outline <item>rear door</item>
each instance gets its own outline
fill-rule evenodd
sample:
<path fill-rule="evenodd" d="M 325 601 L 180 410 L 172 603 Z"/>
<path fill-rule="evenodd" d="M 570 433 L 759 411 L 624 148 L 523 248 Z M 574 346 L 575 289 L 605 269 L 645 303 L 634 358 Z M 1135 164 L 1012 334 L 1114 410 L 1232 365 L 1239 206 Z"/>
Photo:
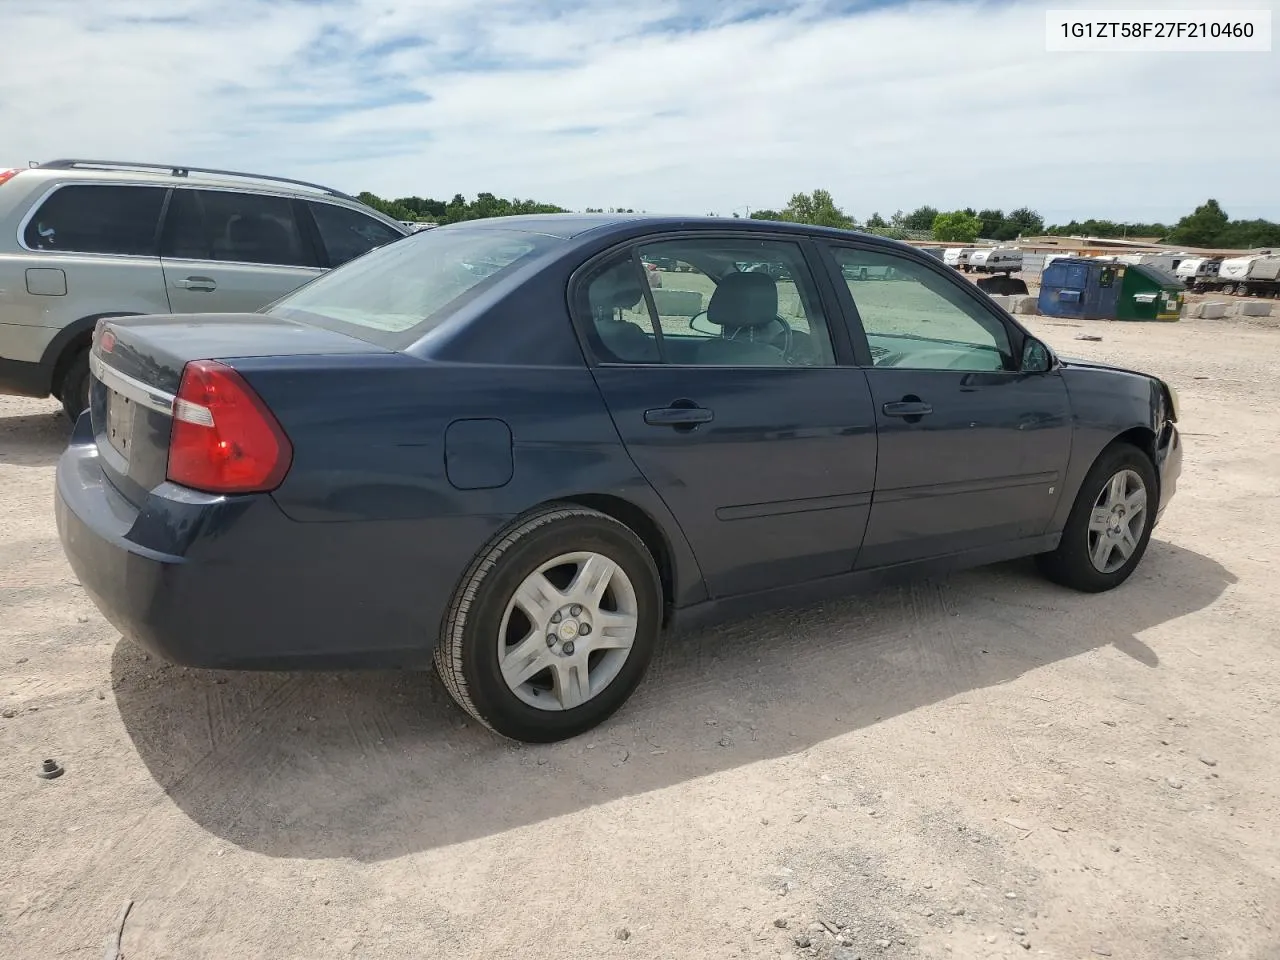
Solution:
<path fill-rule="evenodd" d="M 303 230 L 299 220 L 307 215 L 302 202 L 289 197 L 221 189 L 175 188 L 165 219 L 161 248 L 164 276 L 171 308 L 174 313 L 253 312 L 276 300 L 322 273 L 321 258 L 309 232 Z"/>
<path fill-rule="evenodd" d="M 866 523 L 875 471 L 875 426 L 865 374 L 839 361 L 848 357 L 846 338 L 831 333 L 837 329 L 801 244 L 757 237 L 698 237 L 643 244 L 614 254 L 593 266 L 576 287 L 576 311 L 595 363 L 593 373 L 619 432 L 635 463 L 677 518 L 694 551 L 712 597 L 726 597 L 847 572 L 853 568 Z M 679 265 L 685 269 L 662 272 L 661 288 L 650 289 L 640 262 Z"/>
<path fill-rule="evenodd" d="M 167 191 L 165 187 L 111 183 L 74 183 L 57 186 L 40 201 L 21 226 L 21 244 L 36 255 L 30 259 L 24 284 L 20 277 L 12 292 L 17 302 L 7 313 L 6 321 L 28 326 L 58 329 L 73 320 L 106 313 L 164 313 L 169 311 L 161 262 L 157 254 L 157 232 Z"/>
<path fill-rule="evenodd" d="M 1037 536 L 1045 532 L 1058 502 L 1071 445 L 1071 413 L 1066 387 L 1059 372 L 1027 373 L 1019 371 L 1023 336 L 971 283 L 917 255 L 878 247 L 833 243 L 831 272 L 846 284 L 855 348 L 867 351 L 867 372 L 879 437 L 875 493 L 858 567 L 868 568 L 947 555 Z M 884 279 L 856 280 L 863 267 L 892 267 Z"/>

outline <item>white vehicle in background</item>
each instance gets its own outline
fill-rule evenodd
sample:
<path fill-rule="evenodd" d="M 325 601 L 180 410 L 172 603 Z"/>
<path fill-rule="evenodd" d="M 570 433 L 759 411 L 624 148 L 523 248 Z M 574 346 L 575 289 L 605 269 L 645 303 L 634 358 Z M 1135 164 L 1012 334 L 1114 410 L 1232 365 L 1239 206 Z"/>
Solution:
<path fill-rule="evenodd" d="M 1193 258 L 1181 260 L 1175 270 L 1175 274 L 1184 284 L 1188 289 L 1197 290 L 1202 284 L 1216 280 L 1222 258 Z"/>
<path fill-rule="evenodd" d="M 969 272 L 969 265 L 971 256 L 978 248 L 968 247 L 945 248 L 943 255 L 943 261 L 946 265 Z"/>
<path fill-rule="evenodd" d="M 1023 255 L 1021 250 L 1004 248 L 993 248 L 974 252 L 969 259 L 969 266 L 972 271 L 983 273 L 998 273 L 1011 274 L 1022 270 Z"/>
<path fill-rule="evenodd" d="M 1269 253 L 1221 260 L 1217 277 L 1198 285 L 1196 289 L 1204 289 L 1245 296 L 1254 295 L 1268 297 L 1280 296 L 1280 255 Z"/>

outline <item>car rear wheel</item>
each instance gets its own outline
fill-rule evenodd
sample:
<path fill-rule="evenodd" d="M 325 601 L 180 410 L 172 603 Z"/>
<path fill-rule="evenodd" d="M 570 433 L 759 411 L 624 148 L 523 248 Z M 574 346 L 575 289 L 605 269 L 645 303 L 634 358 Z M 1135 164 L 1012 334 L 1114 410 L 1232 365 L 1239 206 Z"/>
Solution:
<path fill-rule="evenodd" d="M 453 699 L 474 718 L 501 735 L 526 742 L 552 742 L 576 736 L 598 725 L 620 708 L 641 681 L 651 659 L 660 631 L 662 596 L 656 565 L 643 543 L 629 528 L 604 514 L 574 505 L 546 508 L 522 520 L 477 557 L 456 592 L 435 655 L 436 668 Z"/>
<path fill-rule="evenodd" d="M 57 396 L 67 417 L 74 423 L 82 412 L 89 407 L 89 383 L 90 375 L 88 350 L 84 349 L 77 353 L 69 362 L 58 386 Z"/>
<path fill-rule="evenodd" d="M 1158 502 L 1158 479 L 1150 458 L 1141 450 L 1127 443 L 1117 443 L 1103 452 L 1086 477 L 1068 518 L 1058 549 L 1037 558 L 1041 571 L 1052 581 L 1086 592 L 1102 592 L 1120 585 L 1133 573 L 1148 547 Z"/>

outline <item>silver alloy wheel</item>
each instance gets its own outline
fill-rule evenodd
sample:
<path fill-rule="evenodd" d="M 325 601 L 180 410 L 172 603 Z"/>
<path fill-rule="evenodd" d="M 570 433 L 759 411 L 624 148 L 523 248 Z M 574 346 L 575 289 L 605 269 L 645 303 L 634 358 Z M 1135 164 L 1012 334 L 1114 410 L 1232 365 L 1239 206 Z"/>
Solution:
<path fill-rule="evenodd" d="M 1136 550 L 1141 539 L 1146 519 L 1147 501 L 1147 490 L 1141 476 L 1132 469 L 1122 469 L 1112 476 L 1099 495 L 1092 510 L 1088 527 L 1088 543 L 1090 560 L 1095 569 L 1104 574 L 1113 573 L 1123 567 Z"/>
<path fill-rule="evenodd" d="M 496 638 L 499 668 L 509 689 L 527 705 L 548 711 L 567 710 L 579 706 L 602 692 L 618 676 L 635 642 L 639 619 L 637 591 L 626 573 L 615 561 L 597 552 L 577 552 L 552 558 L 524 579 L 508 603 Z"/>

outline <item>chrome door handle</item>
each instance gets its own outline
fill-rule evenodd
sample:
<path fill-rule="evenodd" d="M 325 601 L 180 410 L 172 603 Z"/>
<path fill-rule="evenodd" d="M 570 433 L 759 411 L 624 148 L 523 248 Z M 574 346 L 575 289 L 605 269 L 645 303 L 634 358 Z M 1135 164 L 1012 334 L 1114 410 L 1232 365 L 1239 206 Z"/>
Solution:
<path fill-rule="evenodd" d="M 184 279 L 174 280 L 174 286 L 183 289 L 195 291 L 212 291 L 216 289 L 217 284 L 213 278 L 198 276 L 191 276 Z"/>

